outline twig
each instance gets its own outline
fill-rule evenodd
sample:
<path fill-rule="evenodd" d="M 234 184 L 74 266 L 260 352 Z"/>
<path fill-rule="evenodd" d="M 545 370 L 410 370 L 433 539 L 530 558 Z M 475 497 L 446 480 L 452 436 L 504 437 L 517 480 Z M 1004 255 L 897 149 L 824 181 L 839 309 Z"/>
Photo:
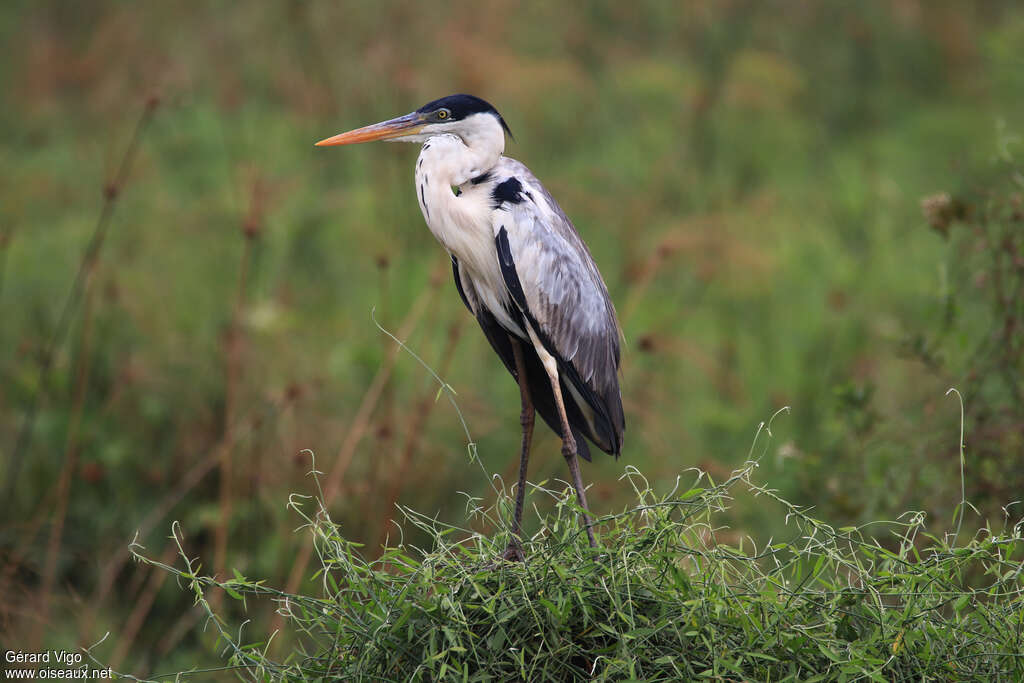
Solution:
<path fill-rule="evenodd" d="M 87 284 L 87 276 L 93 269 L 104 241 L 117 199 L 126 182 L 143 133 L 151 121 L 159 103 L 159 97 L 151 96 L 146 102 L 142 113 L 139 118 L 114 179 L 104 187 L 104 201 L 91 238 L 83 254 L 78 271 L 58 320 L 49 344 L 43 353 L 40 365 L 36 391 L 29 404 L 14 447 L 10 452 L 6 482 L 4 488 L 4 500 L 9 501 L 13 499 L 24 458 L 31 444 L 34 427 L 40 404 L 44 396 L 56 354 L 66 335 L 73 316 Z"/>
<path fill-rule="evenodd" d="M 323 500 L 325 507 L 329 507 L 336 497 L 356 449 L 369 427 L 370 419 L 393 369 L 400 347 L 396 344 L 390 351 L 364 395 L 360 406 L 347 431 L 347 435 L 333 466 L 325 480 Z M 430 286 L 421 293 L 404 320 L 399 332 L 400 338 L 408 338 L 423 314 L 429 307 L 439 288 L 442 274 L 447 268 L 447 261 L 436 268 L 430 279 Z M 300 547 L 286 583 L 285 593 L 296 593 L 304 577 L 312 552 L 312 541 L 308 539 Z M 280 630 L 283 618 L 278 612 L 274 617 L 270 631 Z"/>
<path fill-rule="evenodd" d="M 224 435 L 223 439 L 193 465 L 180 479 L 176 488 L 170 491 L 139 523 L 136 534 L 139 538 L 146 538 L 157 525 L 165 520 L 167 516 L 202 479 L 218 465 L 221 449 L 228 448 L 256 430 L 256 425 L 266 424 L 266 420 L 259 416 L 240 421 Z M 83 639 L 88 639 L 98 610 L 107 600 L 122 569 L 131 556 L 131 547 L 125 546 L 116 551 L 102 571 L 88 609 L 79 629 Z M 279 399 L 268 406 L 265 413 L 271 416 L 276 415 L 295 399 L 297 392 L 287 389 Z"/>
<path fill-rule="evenodd" d="M 382 522 L 377 544 L 378 548 L 385 543 L 395 507 L 405 481 L 413 456 L 418 448 L 426 424 L 439 397 L 437 391 L 431 387 L 421 398 L 411 422 L 403 451 L 396 472 L 392 475 L 391 488 L 384 499 L 385 504 L 379 518 Z M 454 352 L 461 334 L 462 324 L 466 317 L 461 315 L 451 324 L 447 337 L 447 343 L 443 351 L 438 373 L 442 375 L 446 374 L 454 356 Z"/>
<path fill-rule="evenodd" d="M 241 363 L 242 332 L 241 317 L 245 306 L 248 275 L 253 245 L 261 230 L 263 219 L 263 190 L 261 181 L 257 178 L 253 183 L 250 196 L 250 206 L 241 231 L 244 243 L 240 261 L 237 290 L 225 343 L 225 388 L 224 429 L 225 435 L 234 422 L 237 404 L 238 380 L 241 373 Z M 219 456 L 220 473 L 219 490 L 219 519 L 215 530 L 214 547 L 214 572 L 221 573 L 225 568 L 232 509 L 233 450 L 228 440 L 222 436 L 222 446 Z M 222 593 L 214 593 L 211 599 L 214 609 L 219 608 L 222 597 Z"/>
<path fill-rule="evenodd" d="M 112 655 L 108 667 L 118 667 L 130 650 L 144 621 L 150 612 L 157 594 L 168 576 L 167 572 L 151 567 L 149 573 L 149 579 L 146 584 L 143 592 L 135 602 L 133 609 L 121 630 L 122 635 Z M 161 562 L 166 563 L 172 562 L 176 553 L 176 547 L 174 543 L 168 542 L 161 556 Z"/>
<path fill-rule="evenodd" d="M 377 418 L 374 433 L 376 440 L 375 446 L 378 456 L 371 461 L 366 481 L 375 482 L 380 480 L 382 470 L 391 470 L 390 457 L 386 457 L 395 447 L 397 440 L 396 399 L 395 388 L 388 383 L 384 388 L 376 414 Z M 379 279 L 377 299 L 375 308 L 388 312 L 392 309 L 392 299 L 389 284 L 390 257 L 385 253 L 378 253 L 375 260 L 378 270 Z M 391 340 L 382 335 L 379 339 L 382 358 L 388 354 Z"/>
<path fill-rule="evenodd" d="M 3 288 L 5 277 L 7 256 L 12 238 L 13 229 L 7 228 L 0 232 L 0 297 L 2 297 Z"/>
<path fill-rule="evenodd" d="M 193 629 L 203 616 L 202 608 L 194 604 L 191 608 L 184 612 L 181 616 L 167 632 L 165 636 L 157 643 L 156 651 L 157 657 L 163 657 L 176 648 L 177 644 L 184 638 L 187 633 Z"/>
<path fill-rule="evenodd" d="M 964 439 L 964 408 L 963 397 L 955 387 L 951 387 L 946 393 L 946 397 L 951 393 L 956 393 L 960 406 L 960 432 L 958 445 L 960 470 L 961 496 L 961 500 L 957 508 L 957 525 L 952 545 L 956 545 L 961 529 L 967 503 L 965 484 L 965 456 L 964 452 L 965 448 Z"/>
<path fill-rule="evenodd" d="M 71 480 L 77 465 L 79 447 L 78 438 L 90 368 L 92 317 L 94 302 L 93 290 L 88 288 L 82 325 L 78 367 L 76 375 L 73 401 L 63 461 L 58 478 L 54 513 L 49 535 L 40 591 L 40 618 L 31 641 L 33 649 L 38 650 L 42 640 L 42 631 L 48 624 L 49 610 L 56 573 L 57 563 L 71 491 Z M 91 279 L 93 272 L 91 268 L 86 277 L 86 284 Z"/>

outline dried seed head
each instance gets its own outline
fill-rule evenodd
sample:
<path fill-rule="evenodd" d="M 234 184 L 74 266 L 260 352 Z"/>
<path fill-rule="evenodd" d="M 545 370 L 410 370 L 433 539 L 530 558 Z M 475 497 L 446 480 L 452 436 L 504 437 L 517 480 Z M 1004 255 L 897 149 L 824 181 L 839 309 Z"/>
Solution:
<path fill-rule="evenodd" d="M 243 224 L 242 232 L 245 238 L 249 240 L 252 240 L 259 236 L 260 232 L 262 231 L 262 227 L 259 221 L 254 217 L 249 217 Z"/>
<path fill-rule="evenodd" d="M 964 219 L 967 213 L 965 204 L 953 198 L 947 193 L 943 192 L 926 197 L 921 200 L 922 213 L 932 228 L 944 236 L 948 237 L 950 226 L 954 221 Z"/>

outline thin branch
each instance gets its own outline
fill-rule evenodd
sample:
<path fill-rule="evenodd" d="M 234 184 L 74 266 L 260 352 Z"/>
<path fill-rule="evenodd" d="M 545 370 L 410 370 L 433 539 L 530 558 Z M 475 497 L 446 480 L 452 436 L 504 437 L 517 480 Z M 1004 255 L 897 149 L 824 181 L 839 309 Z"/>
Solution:
<path fill-rule="evenodd" d="M 4 500 L 11 501 L 14 496 L 24 459 L 31 444 L 34 428 L 40 405 L 44 397 L 56 354 L 63 342 L 87 285 L 88 275 L 93 269 L 103 245 L 118 197 L 126 182 L 137 153 L 142 136 L 151 121 L 159 105 L 159 97 L 151 96 L 147 101 L 137 122 L 114 179 L 105 185 L 103 193 L 104 201 L 92 235 L 83 254 L 78 271 L 59 317 L 51 339 L 44 351 L 40 363 L 36 391 L 29 404 L 14 447 L 9 455 L 6 482 L 3 490 Z"/>

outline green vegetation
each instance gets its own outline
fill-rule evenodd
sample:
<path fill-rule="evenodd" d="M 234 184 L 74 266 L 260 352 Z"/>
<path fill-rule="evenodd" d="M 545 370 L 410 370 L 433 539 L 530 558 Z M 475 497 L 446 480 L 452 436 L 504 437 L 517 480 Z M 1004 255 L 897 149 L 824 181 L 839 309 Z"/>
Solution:
<path fill-rule="evenodd" d="M 410 544 L 395 545 L 374 561 L 366 561 L 358 544 L 347 541 L 320 500 L 294 496 L 290 504 L 305 520 L 321 561 L 319 597 L 285 594 L 239 575 L 225 582 L 202 576 L 182 548 L 183 570 L 139 558 L 177 576 L 208 614 L 229 662 L 227 668 L 251 680 L 538 681 L 597 680 L 742 680 L 1013 681 L 1024 677 L 1024 585 L 1021 581 L 1024 525 L 986 530 L 962 540 L 952 533 L 939 537 L 926 533 L 924 514 L 907 514 L 898 521 L 835 529 L 750 480 L 757 462 L 751 462 L 716 486 L 701 472 L 692 488 L 656 496 L 640 473 L 630 467 L 623 479 L 639 497 L 637 505 L 601 523 L 602 549 L 590 549 L 580 529 L 571 491 L 538 489 L 533 495 L 553 498 L 557 505 L 528 544 L 525 564 L 499 561 L 506 537 L 490 537 L 405 510 L 407 526 L 419 528 L 430 540 L 426 550 Z M 272 601 L 298 636 L 294 652 L 282 660 L 267 655 L 270 640 L 251 642 L 251 632 L 218 619 L 208 597 L 221 589 L 239 602 Z M 721 522 L 736 489 L 759 496 L 763 507 L 787 518 L 784 539 L 760 544 L 748 538 L 733 546 L 720 542 Z M 513 500 L 500 491 L 497 506 L 485 509 L 477 499 L 466 501 L 473 517 L 496 525 Z"/>
<path fill-rule="evenodd" d="M 349 566 L 388 567 L 429 605 L 421 567 L 439 566 L 456 587 L 502 538 L 498 514 L 473 517 L 465 537 L 405 524 L 401 548 L 385 549 L 405 506 L 448 525 L 464 518 L 464 492 L 484 508 L 500 503 L 488 484 L 516 476 L 518 392 L 453 291 L 446 258 L 422 224 L 410 183 L 415 149 L 401 144 L 315 150 L 315 139 L 404 112 L 445 93 L 471 91 L 496 104 L 516 135 L 506 151 L 529 165 L 573 218 L 609 284 L 626 336 L 622 376 L 627 425 L 624 459 L 600 458 L 583 470 L 597 516 L 637 505 L 622 468 L 634 467 L 663 493 L 692 465 L 721 482 L 745 466 L 750 433 L 763 417 L 789 405 L 757 472 L 780 496 L 836 526 L 832 550 L 789 544 L 760 563 L 680 564 L 693 593 L 674 592 L 642 572 L 634 579 L 675 605 L 699 598 L 730 607 L 696 628 L 737 647 L 717 660 L 735 662 L 750 625 L 725 628 L 739 597 L 806 624 L 803 597 L 779 608 L 774 580 L 806 576 L 822 559 L 819 617 L 853 638 L 845 649 L 818 631 L 806 640 L 868 671 L 924 602 L 907 606 L 914 590 L 931 600 L 942 587 L 879 574 L 917 552 L 909 577 L 946 577 L 949 591 L 988 590 L 983 567 L 999 564 L 995 538 L 1012 537 L 1024 483 L 1022 156 L 1024 152 L 1024 8 L 1016 1 L 725 2 L 451 3 L 139 3 L 6 2 L 0 6 L 0 126 L 0 491 L 0 641 L 27 650 L 91 645 L 98 660 L 141 677 L 225 662 L 204 611 L 162 571 L 130 560 L 133 537 L 155 561 L 173 565 L 179 546 L 166 533 L 177 520 L 186 552 L 222 583 L 236 570 L 296 596 L 315 594 L 317 557 L 281 501 L 308 486 L 306 448 L 317 453 L 326 509 L 361 554 Z M 791 539 L 798 517 L 764 513 L 766 497 L 742 488 L 727 507 L 707 481 L 665 519 L 628 513 L 606 524 L 604 535 L 632 548 L 660 524 L 668 543 L 683 548 L 749 547 L 744 539 Z M 1005 598 L 946 605 L 921 617 L 904 654 L 942 679 L 948 662 L 1012 673 L 1014 661 L 970 653 L 1012 653 L 1007 620 L 963 630 L 970 619 L 996 618 L 1013 593 L 1006 571 Z M 481 605 L 498 583 L 560 565 L 589 576 L 601 566 L 624 582 L 623 557 L 596 558 L 562 541 L 560 486 L 565 467 L 554 436 L 539 428 L 529 478 L 559 496 L 536 496 L 534 562 L 479 578 Z M 227 624 L 249 619 L 254 641 L 283 624 L 266 602 L 243 605 L 214 590 L 209 605 Z M 843 586 L 887 596 L 870 633 L 831 610 Z M 468 464 L 463 426 L 426 371 L 374 325 L 374 319 L 408 345 L 455 390 L 476 450 Z M 614 605 L 588 583 L 585 604 L 565 621 L 602 615 Z M 286 627 L 266 657 L 285 662 L 292 647 L 318 647 Z M 711 507 L 717 543 L 704 547 L 689 513 Z M 445 548 L 468 544 L 475 556 L 442 564 Z M 920 512 L 908 526 L 871 526 L 907 510 Z M 967 662 L 928 653 L 937 645 L 960 648 Z M 658 655 L 627 676 L 655 676 Z M 373 612 L 349 610 L 330 619 L 371 619 Z M 962 527 L 957 544 L 942 535 L 953 519 Z M 665 546 L 644 559 L 663 567 Z M 826 662 L 807 654 L 806 674 Z M 612 619 L 611 629 L 649 628 Z M 717 565 L 721 581 L 700 582 Z"/>

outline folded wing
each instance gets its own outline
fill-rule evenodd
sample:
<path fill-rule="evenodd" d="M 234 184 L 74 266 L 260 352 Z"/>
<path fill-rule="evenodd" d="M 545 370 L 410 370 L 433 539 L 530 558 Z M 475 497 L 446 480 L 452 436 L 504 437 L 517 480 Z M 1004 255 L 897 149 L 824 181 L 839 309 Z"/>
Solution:
<path fill-rule="evenodd" d="M 617 456 L 621 451 L 625 425 L 617 374 L 620 358 L 620 332 L 613 305 L 604 282 L 587 248 L 560 207 L 522 164 L 512 160 L 514 173 L 494 188 L 495 209 L 493 216 L 495 247 L 503 278 L 512 300 L 547 352 L 558 360 L 560 374 L 570 393 L 565 398 L 576 403 L 585 424 L 572 425 L 581 431 L 603 450 Z"/>

